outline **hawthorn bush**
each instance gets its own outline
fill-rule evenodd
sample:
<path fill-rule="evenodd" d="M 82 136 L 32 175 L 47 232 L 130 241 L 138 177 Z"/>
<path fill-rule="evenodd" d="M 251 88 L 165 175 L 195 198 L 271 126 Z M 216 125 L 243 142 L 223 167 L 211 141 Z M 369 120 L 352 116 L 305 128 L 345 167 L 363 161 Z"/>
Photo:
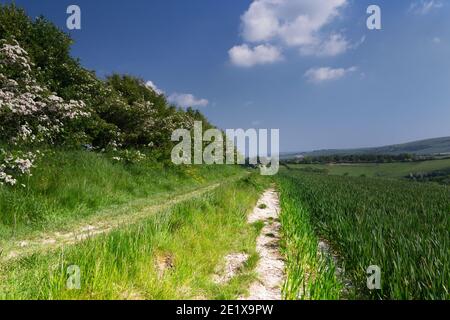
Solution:
<path fill-rule="evenodd" d="M 13 5 L 0 5 L 0 184 L 16 185 L 18 177 L 31 174 L 31 170 L 37 163 L 42 153 L 55 148 L 77 149 L 82 148 L 95 152 L 105 152 L 111 155 L 112 161 L 137 162 L 150 157 L 155 160 L 164 160 L 169 158 L 173 144 L 170 140 L 173 130 L 180 128 L 191 130 L 195 121 L 203 121 L 205 128 L 212 127 L 201 113 L 190 108 L 184 110 L 169 104 L 165 96 L 156 92 L 141 79 L 128 75 L 113 74 L 105 80 L 97 78 L 94 72 L 84 69 L 78 60 L 70 56 L 71 38 L 42 16 L 34 20 L 30 19 L 23 10 Z"/>

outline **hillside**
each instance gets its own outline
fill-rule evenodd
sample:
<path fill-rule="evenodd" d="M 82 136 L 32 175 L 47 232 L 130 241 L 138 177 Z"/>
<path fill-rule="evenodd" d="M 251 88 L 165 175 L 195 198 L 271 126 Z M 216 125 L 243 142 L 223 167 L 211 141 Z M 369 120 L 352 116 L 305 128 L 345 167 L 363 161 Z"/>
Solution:
<path fill-rule="evenodd" d="M 309 152 L 289 153 L 282 155 L 281 159 L 289 159 L 298 156 L 307 156 L 312 157 L 334 155 L 362 155 L 366 154 L 381 155 L 396 155 L 408 153 L 408 154 L 425 155 L 435 155 L 450 154 L 450 137 L 429 139 L 393 145 L 384 146 L 380 147 L 368 148 L 344 149 L 326 149 Z"/>

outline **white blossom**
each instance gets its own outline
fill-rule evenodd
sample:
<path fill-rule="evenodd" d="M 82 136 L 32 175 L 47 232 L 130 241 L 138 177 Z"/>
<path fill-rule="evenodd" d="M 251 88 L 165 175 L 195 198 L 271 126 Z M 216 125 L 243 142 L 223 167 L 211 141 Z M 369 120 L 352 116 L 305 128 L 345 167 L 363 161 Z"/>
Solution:
<path fill-rule="evenodd" d="M 9 139 L 12 146 L 22 149 L 26 146 L 30 146 L 36 142 L 52 144 L 57 135 L 64 132 L 67 124 L 74 120 L 90 116 L 83 101 L 74 100 L 66 101 L 44 86 L 38 84 L 35 75 L 32 71 L 33 66 L 26 51 L 14 40 L 11 44 L 1 39 L 0 44 L 0 120 L 3 124 L 0 128 L 0 138 Z M 36 159 L 36 155 L 30 152 L 7 152 L 1 149 L 0 160 L 0 184 L 15 185 L 19 176 L 26 175 L 31 176 L 31 171 Z"/>

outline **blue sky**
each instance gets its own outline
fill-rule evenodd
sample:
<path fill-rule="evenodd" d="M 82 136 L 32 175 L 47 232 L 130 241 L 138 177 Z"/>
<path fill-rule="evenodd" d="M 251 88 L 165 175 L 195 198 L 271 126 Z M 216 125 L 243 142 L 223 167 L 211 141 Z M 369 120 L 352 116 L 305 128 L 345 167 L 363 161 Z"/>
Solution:
<path fill-rule="evenodd" d="M 282 0 L 234 1 L 194 0 L 131 0 L 127 1 L 85 0 L 17 0 L 16 4 L 25 8 L 31 17 L 42 14 L 71 34 L 75 41 L 73 55 L 79 58 L 84 66 L 103 76 L 116 72 L 136 75 L 153 83 L 174 101 L 194 103 L 215 124 L 222 128 L 280 128 L 281 151 L 295 151 L 328 148 L 341 148 L 384 145 L 431 137 L 450 136 L 450 1 L 441 0 Z M 82 14 L 82 30 L 66 30 L 66 8 L 71 4 L 79 4 Z M 371 3 L 380 6 L 382 15 L 382 30 L 368 30 L 366 26 L 366 9 Z"/>

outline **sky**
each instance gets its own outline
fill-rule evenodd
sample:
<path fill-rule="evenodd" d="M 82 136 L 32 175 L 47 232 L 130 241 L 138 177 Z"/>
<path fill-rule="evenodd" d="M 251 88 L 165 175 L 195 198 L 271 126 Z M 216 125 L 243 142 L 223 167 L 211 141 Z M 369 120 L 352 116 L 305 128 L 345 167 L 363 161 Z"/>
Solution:
<path fill-rule="evenodd" d="M 333 148 L 351 148 L 377 146 L 450 135 L 450 0 L 238 0 L 131 0 L 125 1 L 95 0 L 15 0 L 16 4 L 24 8 L 31 17 L 43 15 L 71 35 L 75 42 L 72 51 L 73 56 L 79 58 L 83 66 L 96 72 L 101 78 L 115 72 L 137 75 L 166 95 L 171 102 L 181 106 L 192 105 L 206 115 L 212 123 L 223 129 L 252 128 L 280 129 L 280 146 L 282 153 Z M 67 30 L 67 6 L 74 4 L 81 8 L 81 30 Z M 366 22 L 368 5 L 378 5 L 381 10 L 381 30 L 368 30 Z"/>

